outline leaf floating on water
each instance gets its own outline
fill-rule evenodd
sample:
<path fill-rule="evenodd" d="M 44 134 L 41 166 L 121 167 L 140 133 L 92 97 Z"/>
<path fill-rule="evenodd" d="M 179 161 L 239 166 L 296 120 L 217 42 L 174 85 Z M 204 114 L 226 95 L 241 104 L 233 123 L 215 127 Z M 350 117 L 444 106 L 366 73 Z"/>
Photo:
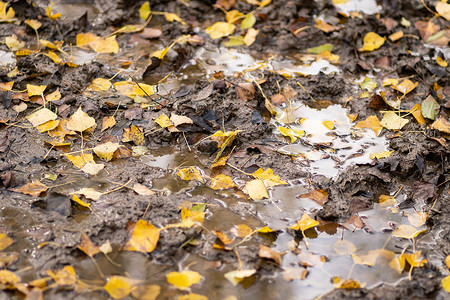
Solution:
<path fill-rule="evenodd" d="M 190 293 L 186 295 L 181 295 L 177 297 L 177 300 L 208 300 L 208 296 L 207 298 L 206 296 L 194 293 Z M 234 299 L 229 299 L 232 300 Z M 225 298 L 224 300 L 226 300 Z"/>
<path fill-rule="evenodd" d="M 100 251 L 99 247 L 93 244 L 93 243 L 87 235 L 83 233 L 81 233 L 81 240 L 79 246 L 78 244 L 78 249 L 79 249 L 87 255 L 91 257 L 95 256 L 96 254 L 100 253 Z"/>
<path fill-rule="evenodd" d="M 260 168 L 251 175 L 255 178 L 263 180 L 266 187 L 271 187 L 279 185 L 285 185 L 288 183 L 282 180 L 281 180 L 280 176 L 274 174 L 272 169 L 270 168 L 269 168 L 264 171 L 263 168 Z"/>
<path fill-rule="evenodd" d="M 400 225 L 397 229 L 392 232 L 392 236 L 397 237 L 408 239 L 412 239 L 416 237 L 421 233 L 426 231 L 426 229 L 418 229 L 412 226 L 408 225 Z"/>
<path fill-rule="evenodd" d="M 4 250 L 14 243 L 14 240 L 10 238 L 4 233 L 0 233 L 0 251 L 2 251 Z"/>
<path fill-rule="evenodd" d="M 254 233 L 255 231 L 247 225 L 245 224 L 238 224 L 240 225 L 235 225 L 230 231 L 236 236 L 240 238 L 244 238 Z"/>
<path fill-rule="evenodd" d="M 179 177 L 183 180 L 194 180 L 202 182 L 204 182 L 200 169 L 194 166 L 191 166 L 191 167 L 179 169 L 177 172 L 178 177 Z"/>
<path fill-rule="evenodd" d="M 82 188 L 81 190 L 71 193 L 72 194 L 77 194 L 82 195 L 89 199 L 93 200 L 97 200 L 104 194 L 102 193 L 97 191 L 92 188 Z"/>
<path fill-rule="evenodd" d="M 350 279 L 343 279 L 337 276 L 336 276 L 334 277 L 333 278 L 333 283 L 335 288 L 342 289 L 357 289 L 361 287 L 360 283 L 358 281 L 348 278 Z"/>
<path fill-rule="evenodd" d="M 40 194 L 46 191 L 47 191 L 48 187 L 40 182 L 39 180 L 35 180 L 37 181 L 32 181 L 32 182 L 18 188 L 10 189 L 12 191 L 33 196 L 34 197 L 39 197 Z"/>
<path fill-rule="evenodd" d="M 57 115 L 50 110 L 46 108 L 41 108 L 41 109 L 27 116 L 26 119 L 35 127 L 36 127 L 49 121 L 57 119 Z"/>
<path fill-rule="evenodd" d="M 223 174 L 220 174 L 218 175 L 212 179 L 210 186 L 212 189 L 217 190 L 229 189 L 230 188 L 236 187 L 236 185 L 233 181 L 231 177 Z"/>
<path fill-rule="evenodd" d="M 97 125 L 94 118 L 91 117 L 81 109 L 81 105 L 76 112 L 70 117 L 67 123 L 67 129 L 75 131 L 82 132 L 91 128 L 92 128 Z"/>
<path fill-rule="evenodd" d="M 427 264 L 427 259 L 422 259 L 422 255 L 421 251 L 417 251 L 417 252 L 409 254 L 404 254 L 406 260 L 410 265 L 412 267 L 422 267 L 426 262 Z"/>
<path fill-rule="evenodd" d="M 402 273 L 405 267 L 405 262 L 406 262 L 404 254 L 402 252 L 402 254 L 394 258 L 389 262 L 389 266 L 400 274 Z"/>
<path fill-rule="evenodd" d="M 198 283 L 202 278 L 202 277 L 198 272 L 186 270 L 185 271 L 179 272 L 171 272 L 166 275 L 167 281 L 169 283 L 177 287 L 177 288 L 184 289 L 188 288 L 192 285 Z"/>
<path fill-rule="evenodd" d="M 320 224 L 319 223 L 319 222 L 309 217 L 309 215 L 305 212 L 302 216 L 300 220 L 295 224 L 291 226 L 290 225 L 290 229 L 296 230 L 300 230 L 303 232 L 308 229 L 312 228 Z"/>
<path fill-rule="evenodd" d="M 141 280 L 132 279 L 127 277 L 121 276 L 111 276 L 106 284 L 103 288 L 107 291 L 110 296 L 115 299 L 120 299 L 127 296 L 133 291 L 135 290 L 135 285 L 140 284 Z"/>
<path fill-rule="evenodd" d="M 131 239 L 127 243 L 124 248 L 124 250 L 134 251 L 147 253 L 151 253 L 155 249 L 159 239 L 161 229 L 157 228 L 150 223 L 144 220 L 138 220 L 133 231 Z"/>
<path fill-rule="evenodd" d="M 435 120 L 437 115 L 438 114 L 440 109 L 440 106 L 431 94 L 422 102 L 421 107 L 421 112 L 423 117 L 433 120 Z"/>
<path fill-rule="evenodd" d="M 256 270 L 254 269 L 239 269 L 237 270 L 231 271 L 227 273 L 224 274 L 224 277 L 231 282 L 233 286 L 235 286 L 246 278 L 250 277 L 256 273 Z"/>
<path fill-rule="evenodd" d="M 157 285 L 145 285 L 141 286 L 137 286 L 131 293 L 134 298 L 142 300 L 156 300 L 160 293 L 161 289 L 161 287 Z"/>
<path fill-rule="evenodd" d="M 379 48 L 385 43 L 386 37 L 382 37 L 376 33 L 374 32 L 369 32 L 364 36 L 363 40 L 363 44 L 362 48 L 358 49 L 361 51 L 373 51 Z"/>
<path fill-rule="evenodd" d="M 392 111 L 387 111 L 384 115 L 383 119 L 381 120 L 380 125 L 390 130 L 401 130 L 405 125 L 409 123 L 409 120 L 401 117 L 396 114 L 396 113 Z"/>
<path fill-rule="evenodd" d="M 319 204 L 323 206 L 324 204 L 328 202 L 328 193 L 324 190 L 314 190 L 314 191 L 298 196 L 298 198 L 307 198 L 313 200 Z"/>
<path fill-rule="evenodd" d="M 303 136 L 304 136 L 305 132 L 302 130 L 294 129 L 283 127 L 278 127 L 279 132 L 284 136 L 287 137 L 289 137 L 291 141 L 291 143 L 295 142 L 297 139 Z"/>
<path fill-rule="evenodd" d="M 212 39 L 219 39 L 223 37 L 225 37 L 233 33 L 235 29 L 235 25 L 225 22 L 217 22 L 205 30 L 206 33 L 209 34 Z"/>
<path fill-rule="evenodd" d="M 73 267 L 69 265 L 70 266 L 65 266 L 63 269 L 54 271 L 50 270 L 47 270 L 47 274 L 54 280 L 56 285 L 60 286 L 64 286 L 73 285 L 75 284 L 77 280 L 75 271 Z"/>
<path fill-rule="evenodd" d="M 338 240 L 333 246 L 334 251 L 338 254 L 341 255 L 346 255 L 354 253 L 357 249 L 355 245 L 352 243 L 346 240 Z"/>
<path fill-rule="evenodd" d="M 263 180 L 257 179 L 249 181 L 248 181 L 245 186 L 243 191 L 247 194 L 249 195 L 252 200 L 257 201 L 264 199 L 268 199 L 269 195 Z"/>
<path fill-rule="evenodd" d="M 383 127 L 381 126 L 380 122 L 377 117 L 378 116 L 370 116 L 366 118 L 366 120 L 358 122 L 354 127 L 355 128 L 361 129 L 365 128 L 369 128 L 373 130 L 377 136 L 381 133 Z"/>
<path fill-rule="evenodd" d="M 282 258 L 280 253 L 266 246 L 262 245 L 260 245 L 259 250 L 259 257 L 264 258 L 266 258 L 272 260 L 279 265 L 283 264 L 282 263 Z"/>

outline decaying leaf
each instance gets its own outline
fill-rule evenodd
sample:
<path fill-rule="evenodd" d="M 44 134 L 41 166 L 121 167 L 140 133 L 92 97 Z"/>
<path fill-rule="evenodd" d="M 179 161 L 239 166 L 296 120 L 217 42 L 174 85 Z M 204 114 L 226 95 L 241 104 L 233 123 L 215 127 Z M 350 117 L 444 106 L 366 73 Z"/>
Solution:
<path fill-rule="evenodd" d="M 82 168 L 88 163 L 92 163 L 95 164 L 95 162 L 93 158 L 93 155 L 89 153 L 82 153 L 79 155 L 71 155 L 69 154 L 65 155 L 67 159 L 69 159 L 74 165 L 76 167 L 81 169 Z"/>
<path fill-rule="evenodd" d="M 124 248 L 124 250 L 135 251 L 147 253 L 151 252 L 155 249 L 158 242 L 161 229 L 157 228 L 153 225 L 144 220 L 138 220 L 134 228 L 131 239 L 127 243 Z"/>
<path fill-rule="evenodd" d="M 22 186 L 19 188 L 9 189 L 12 191 L 16 192 L 30 195 L 34 197 L 39 197 L 40 194 L 46 191 L 47 191 L 48 187 L 40 182 L 39 180 L 35 180 L 30 183 L 25 184 L 27 185 Z"/>
<path fill-rule="evenodd" d="M 390 130 L 401 130 L 405 125 L 409 123 L 409 120 L 401 117 L 396 113 L 392 111 L 387 111 L 384 115 L 383 119 L 380 121 L 380 125 Z"/>
<path fill-rule="evenodd" d="M 47 274 L 53 279 L 58 286 L 64 286 L 73 285 L 75 284 L 77 280 L 75 271 L 73 267 L 69 265 L 62 268 L 64 269 L 54 271 L 50 270 L 47 270 Z"/>
<path fill-rule="evenodd" d="M 231 188 L 236 187 L 236 185 L 233 181 L 231 177 L 223 174 L 220 174 L 218 175 L 212 179 L 210 186 L 212 189 L 217 190 L 227 189 Z"/>
<path fill-rule="evenodd" d="M 431 128 L 432 128 L 445 133 L 450 134 L 450 122 L 443 116 L 441 116 L 431 124 Z"/>
<path fill-rule="evenodd" d="M 262 245 L 260 245 L 259 250 L 259 257 L 264 258 L 266 258 L 272 260 L 279 265 L 283 264 L 282 263 L 282 258 L 280 253 L 266 246 Z"/>
<path fill-rule="evenodd" d="M 412 239 L 416 237 L 421 233 L 426 231 L 426 229 L 418 229 L 415 227 L 408 225 L 400 225 L 397 229 L 392 232 L 392 236 L 397 237 L 409 239 Z"/>
<path fill-rule="evenodd" d="M 67 123 L 67 129 L 75 131 L 82 132 L 91 128 L 92 128 L 97 125 L 94 118 L 91 117 L 81 109 L 81 105 L 76 112 L 70 117 Z"/>
<path fill-rule="evenodd" d="M 319 222 L 309 217 L 309 215 L 305 212 L 302 216 L 300 220 L 295 224 L 291 226 L 290 225 L 290 229 L 296 230 L 300 230 L 303 232 L 308 229 L 316 226 L 319 225 Z"/>
<path fill-rule="evenodd" d="M 358 281 L 348 278 L 350 279 L 343 279 L 337 276 L 333 277 L 333 283 L 335 287 L 335 288 L 342 289 L 357 289 L 361 287 L 360 283 Z"/>
<path fill-rule="evenodd" d="M 287 183 L 286 181 L 282 180 L 281 180 L 280 176 L 274 174 L 272 169 L 268 168 L 264 171 L 263 167 L 258 169 L 258 170 L 253 173 L 252 174 L 253 177 L 257 179 L 263 180 L 266 187 L 268 188 L 279 185 L 286 185 Z"/>
<path fill-rule="evenodd" d="M 225 274 L 224 275 L 225 278 L 231 282 L 233 286 L 235 286 L 246 278 L 250 277 L 256 273 L 256 270 L 254 269 L 239 269 L 237 270 L 231 271 Z"/>
<path fill-rule="evenodd" d="M 155 123 L 156 123 L 163 128 L 168 128 L 166 127 L 174 126 L 174 125 L 167 115 L 163 113 L 156 119 L 155 118 Z"/>
<path fill-rule="evenodd" d="M 86 234 L 82 233 L 81 236 L 81 240 L 79 246 L 78 244 L 78 249 L 79 249 L 87 255 L 91 257 L 95 256 L 96 254 L 100 253 L 100 250 L 98 246 L 94 245 L 92 241 L 90 239 Z"/>
<path fill-rule="evenodd" d="M 109 89 L 112 85 L 111 81 L 109 79 L 99 78 L 95 78 L 91 83 L 86 89 L 88 91 L 105 91 Z"/>
<path fill-rule="evenodd" d="M 415 89 L 415 88 L 418 84 L 418 82 L 414 83 L 408 79 L 406 79 L 401 82 L 401 83 L 396 85 L 392 85 L 392 88 L 404 94 L 405 95 Z"/>
<path fill-rule="evenodd" d="M 257 201 L 269 198 L 269 195 L 263 180 L 257 179 L 249 181 L 245 184 L 243 191 L 249 195 L 252 200 Z"/>
<path fill-rule="evenodd" d="M 179 169 L 177 172 L 177 175 L 183 180 L 194 180 L 198 181 L 203 182 L 205 181 L 203 177 L 200 169 L 194 166 L 191 166 L 191 167 Z"/>
<path fill-rule="evenodd" d="M 439 112 L 440 108 L 440 106 L 431 94 L 422 102 L 421 106 L 421 110 L 422 116 L 429 119 L 434 120 Z"/>
<path fill-rule="evenodd" d="M 202 278 L 202 277 L 198 272 L 186 270 L 185 271 L 179 272 L 171 272 L 166 275 L 167 281 L 178 288 L 183 289 L 189 288 L 190 286 L 199 282 Z"/>
<path fill-rule="evenodd" d="M 361 51 L 371 51 L 375 50 L 379 48 L 385 43 L 386 37 L 382 37 L 376 33 L 374 32 L 369 32 L 364 36 L 362 48 L 358 49 Z"/>
<path fill-rule="evenodd" d="M 307 198 L 313 200 L 319 204 L 323 206 L 328 200 L 328 193 L 324 190 L 312 190 L 314 191 L 305 194 L 299 195 L 298 198 Z"/>

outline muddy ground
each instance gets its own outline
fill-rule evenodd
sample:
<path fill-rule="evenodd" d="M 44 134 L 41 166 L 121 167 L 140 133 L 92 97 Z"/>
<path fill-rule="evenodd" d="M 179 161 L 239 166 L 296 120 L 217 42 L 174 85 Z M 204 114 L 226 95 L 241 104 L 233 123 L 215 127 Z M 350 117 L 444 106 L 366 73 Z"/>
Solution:
<path fill-rule="evenodd" d="M 71 147 L 50 149 L 44 142 L 48 137 L 31 126 L 24 118 L 43 104 L 27 101 L 27 110 L 18 113 L 12 108 L 23 100 L 12 98 L 13 92 L 3 90 L 0 108 L 0 145 L 1 193 L 0 230 L 15 241 L 1 255 L 18 256 L 17 260 L 2 263 L 2 267 L 15 272 L 24 284 L 47 276 L 46 270 L 58 270 L 68 265 L 74 266 L 79 279 L 92 284 L 90 288 L 61 286 L 42 289 L 44 299 L 109 299 L 105 290 L 91 288 L 104 285 L 105 279 L 100 277 L 91 259 L 77 248 L 83 232 L 98 246 L 110 240 L 113 250 L 110 257 L 123 267 L 116 267 L 99 254 L 97 261 L 105 276 L 120 275 L 138 279 L 161 286 L 160 299 L 171 299 L 187 293 L 168 286 L 164 275 L 171 271 L 180 271 L 193 261 L 192 270 L 205 270 L 203 281 L 190 289 L 214 300 L 230 296 L 267 299 L 293 298 L 303 290 L 288 291 L 290 282 L 282 286 L 277 285 L 283 266 L 258 256 L 259 244 L 274 247 L 277 243 L 276 235 L 259 235 L 240 246 L 238 252 L 215 249 L 213 228 L 225 232 L 238 223 L 246 223 L 252 228 L 265 226 L 272 216 L 260 212 L 272 207 L 270 202 L 256 203 L 235 188 L 218 193 L 195 182 L 181 181 L 175 174 L 178 167 L 194 165 L 201 167 L 212 177 L 220 172 L 243 181 L 249 179 L 242 172 L 229 167 L 213 171 L 209 167 L 217 153 L 217 144 L 204 138 L 219 130 L 243 130 L 237 135 L 229 163 L 250 174 L 260 167 L 270 168 L 283 179 L 294 185 L 301 181 L 328 192 L 329 201 L 311 215 L 322 224 L 342 224 L 359 212 L 372 208 L 379 194 L 401 191 L 403 198 L 400 209 L 416 207 L 429 213 L 426 225 L 431 234 L 416 242 L 416 247 L 429 262 L 412 272 L 412 281 L 405 277 L 393 283 L 380 281 L 377 287 L 315 291 L 312 295 L 328 299 L 443 299 L 449 296 L 441 287 L 441 279 L 449 273 L 442 261 L 450 254 L 449 232 L 450 228 L 449 152 L 445 144 L 449 136 L 418 124 L 412 117 L 400 134 L 384 129 L 391 150 L 396 151 L 389 157 L 354 166 L 332 179 L 306 172 L 289 156 L 272 151 L 284 143 L 273 135 L 274 125 L 269 120 L 263 97 L 256 86 L 255 97 L 248 102 L 236 97 L 235 85 L 245 81 L 233 75 L 225 78 L 198 77 L 162 98 L 154 98 L 164 104 L 145 108 L 129 99 L 121 103 L 83 92 L 94 78 L 112 78 L 118 70 L 111 66 L 115 58 L 99 59 L 75 68 L 55 63 L 45 55 L 17 56 L 16 64 L 19 74 L 13 77 L 7 75 L 14 66 L 0 68 L 0 82 L 14 81 L 14 91 L 24 91 L 27 84 L 47 85 L 47 91 L 60 90 L 62 97 L 50 106 L 62 118 L 68 118 L 80 107 L 97 121 L 98 127 L 84 142 L 84 148 L 92 147 L 103 141 L 118 141 L 130 150 L 134 143 L 121 141 L 124 129 L 136 124 L 146 132 L 144 144 L 153 156 L 174 154 L 171 164 L 151 167 L 139 158 L 126 155 L 108 163 L 103 171 L 95 176 L 89 176 L 73 166 L 61 153 L 81 150 L 81 135 L 69 136 Z M 265 70 L 261 87 L 268 98 L 278 93 L 278 86 L 290 85 L 296 92 L 296 100 L 314 107 L 340 103 L 361 120 L 375 114 L 380 120 L 386 107 L 375 109 L 369 106 L 371 98 L 358 98 L 361 91 L 349 82 L 377 69 L 374 75 L 381 82 L 384 77 L 408 78 L 419 83 L 416 89 L 402 99 L 401 109 L 408 110 L 431 94 L 440 104 L 440 115 L 448 120 L 450 91 L 448 69 L 422 57 L 434 57 L 439 50 L 425 46 L 414 23 L 434 17 L 419 1 L 378 1 L 382 8 L 379 14 L 341 18 L 342 29 L 326 33 L 314 27 L 314 17 L 321 13 L 338 18 L 338 13 L 330 1 L 297 1 L 279 0 L 258 11 L 255 28 L 259 30 L 255 43 L 242 50 L 259 55 L 291 55 L 325 43 L 332 43 L 343 73 L 290 78 Z M 203 30 L 215 22 L 224 20 L 223 13 L 213 6 L 215 1 L 192 1 L 150 1 L 153 11 L 177 13 L 188 25 L 166 21 L 163 16 L 155 15 L 146 27 L 161 29 L 160 37 L 146 39 L 136 33 L 118 35 L 119 48 L 129 50 L 138 45 L 167 45 L 184 33 L 203 37 L 202 43 L 177 44 L 161 62 L 157 61 L 137 75 L 140 82 L 154 83 L 171 72 L 177 73 L 201 47 L 217 48 L 222 40 L 211 40 Z M 45 1 L 29 2 L 20 0 L 10 2 L 20 22 L 0 24 L 0 41 L 14 33 L 31 47 L 35 41 L 34 31 L 22 22 L 27 19 L 39 19 L 43 25 L 39 30 L 40 39 L 76 44 L 77 33 L 90 32 L 103 37 L 123 25 L 142 23 L 137 12 L 143 1 L 95 1 L 91 6 L 77 0 L 99 15 L 52 21 L 45 16 Z M 208 204 L 204 227 L 172 228 L 162 231 L 156 249 L 147 254 L 120 250 L 129 239 L 133 224 L 142 218 L 159 228 L 180 221 L 180 207 L 187 202 Z M 128 187 L 104 195 L 90 205 L 97 215 L 73 202 L 70 193 L 87 186 L 105 192 L 131 180 L 158 192 L 151 196 L 140 196 Z M 385 45 L 376 51 L 365 53 L 358 52 L 364 33 L 371 31 L 387 36 L 402 28 L 406 36 L 396 42 L 386 41 Z M 163 113 L 188 116 L 194 122 L 177 133 L 156 129 L 155 119 Z M 257 269 L 256 275 L 235 287 L 216 273 L 239 268 Z M 29 196 L 11 190 L 38 179 L 50 188 L 38 196 Z M 1 299 L 22 299 L 25 294 L 2 283 Z M 117 123 L 113 128 L 100 132 L 102 119 L 114 113 Z M 254 10 L 256 6 L 237 0 L 234 8 L 244 13 Z M 198 94 L 212 82 L 213 90 L 206 99 L 196 100 Z M 297 19 L 297 28 L 311 26 L 294 36 L 289 27 Z M 300 241 L 302 236 L 285 228 L 275 228 Z M 448 21 L 436 17 L 432 22 L 448 29 Z M 407 28 L 399 24 L 403 16 L 414 25 Z M 49 173 L 59 175 L 55 182 L 44 178 Z M 138 59 L 150 60 L 150 52 L 143 52 Z M 393 26 L 386 26 L 386 18 L 396 20 Z M 440 98 L 434 88 L 436 82 L 441 87 Z M 119 73 L 114 80 L 129 80 Z M 1 50 L 10 51 L 5 45 L 0 45 Z M 434 1 L 424 1 L 432 8 Z M 231 153 L 231 146 L 224 153 Z"/>

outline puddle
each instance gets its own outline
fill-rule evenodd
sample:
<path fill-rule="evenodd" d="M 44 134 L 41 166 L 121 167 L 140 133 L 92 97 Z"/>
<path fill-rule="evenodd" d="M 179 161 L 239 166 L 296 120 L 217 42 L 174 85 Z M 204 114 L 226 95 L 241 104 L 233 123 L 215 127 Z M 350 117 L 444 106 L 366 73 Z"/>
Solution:
<path fill-rule="evenodd" d="M 8 52 L 1 50 L 0 51 L 0 65 L 5 67 L 9 65 L 12 65 L 16 63 L 15 54 L 14 56 L 13 52 Z"/>
<path fill-rule="evenodd" d="M 359 12 L 370 15 L 375 14 L 381 12 L 382 8 L 382 6 L 378 5 L 377 4 L 376 0 L 349 0 L 344 3 L 340 4 L 334 4 L 334 5 L 339 12 L 344 13 L 349 15 L 352 12 Z M 343 2 L 345 1 L 340 1 Z"/>
<path fill-rule="evenodd" d="M 305 136 L 301 138 L 295 143 L 282 146 L 277 150 L 281 153 L 294 156 L 300 167 L 314 174 L 328 176 L 326 177 L 334 178 L 341 172 L 351 165 L 358 164 L 367 163 L 371 161 L 370 154 L 377 153 L 383 151 L 387 151 L 388 142 L 383 136 L 379 137 L 371 130 L 359 131 L 352 129 L 353 124 L 349 119 L 347 110 L 339 105 L 332 105 L 324 109 L 319 110 L 294 102 L 277 117 L 277 121 L 272 122 L 278 127 L 288 124 L 289 128 L 305 131 Z M 324 123 L 324 121 L 331 121 L 334 127 L 333 129 L 329 129 Z M 278 133 L 280 140 L 286 141 L 279 132 Z"/>

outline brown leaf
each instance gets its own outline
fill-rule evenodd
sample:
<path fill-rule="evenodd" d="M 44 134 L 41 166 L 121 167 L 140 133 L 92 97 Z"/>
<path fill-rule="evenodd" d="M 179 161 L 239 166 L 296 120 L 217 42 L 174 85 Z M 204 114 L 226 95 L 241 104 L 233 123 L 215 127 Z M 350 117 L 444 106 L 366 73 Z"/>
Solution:
<path fill-rule="evenodd" d="M 328 200 L 328 193 L 324 190 L 314 190 L 314 191 L 298 196 L 298 198 L 307 198 L 313 200 L 319 204 L 323 206 Z"/>
<path fill-rule="evenodd" d="M 16 192 L 30 195 L 36 197 L 38 197 L 41 193 L 46 191 L 48 188 L 47 186 L 43 184 L 38 180 L 34 181 L 30 182 L 32 183 L 27 183 L 27 184 L 19 188 L 11 189 L 9 190 Z"/>
<path fill-rule="evenodd" d="M 266 246 L 262 245 L 260 245 L 259 250 L 259 257 L 264 258 L 270 259 L 274 261 L 279 265 L 283 264 L 282 263 L 281 253 L 280 255 L 280 253 Z"/>
<path fill-rule="evenodd" d="M 276 94 L 272 96 L 271 96 L 270 100 L 272 104 L 276 106 L 280 106 L 281 104 L 286 103 L 286 98 L 281 94 Z"/>
<path fill-rule="evenodd" d="M 92 257 L 101 252 L 98 246 L 94 245 L 90 239 L 86 234 L 82 233 L 81 234 L 81 241 L 79 245 L 78 244 L 78 249 L 79 249 L 89 256 Z"/>
<path fill-rule="evenodd" d="M 249 101 L 253 99 L 255 95 L 255 88 L 253 84 L 254 83 L 245 82 L 243 83 L 239 83 L 237 87 L 236 88 L 236 93 L 237 99 L 239 99 L 245 101 Z"/>

